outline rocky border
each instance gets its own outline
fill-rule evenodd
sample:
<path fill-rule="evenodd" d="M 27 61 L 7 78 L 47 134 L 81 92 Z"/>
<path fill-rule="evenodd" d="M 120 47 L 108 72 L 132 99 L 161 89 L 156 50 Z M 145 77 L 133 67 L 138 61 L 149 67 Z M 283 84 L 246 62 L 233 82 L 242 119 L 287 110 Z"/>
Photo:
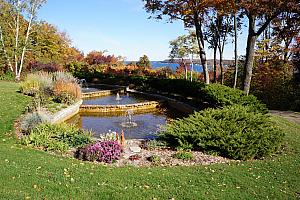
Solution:
<path fill-rule="evenodd" d="M 125 112 L 129 110 L 137 111 L 146 110 L 152 110 L 160 107 L 160 103 L 156 101 L 148 101 L 150 102 L 145 102 L 132 104 L 118 105 L 81 105 L 80 108 L 80 112 L 87 113 L 99 113 L 118 112 Z"/>
<path fill-rule="evenodd" d="M 83 101 L 84 100 L 81 100 L 76 103 L 69 106 L 68 107 L 61 110 L 53 114 L 48 113 L 44 112 L 41 112 L 45 115 L 47 122 L 48 122 L 52 124 L 56 124 L 61 123 L 69 119 L 75 115 L 80 111 L 80 107 Z"/>

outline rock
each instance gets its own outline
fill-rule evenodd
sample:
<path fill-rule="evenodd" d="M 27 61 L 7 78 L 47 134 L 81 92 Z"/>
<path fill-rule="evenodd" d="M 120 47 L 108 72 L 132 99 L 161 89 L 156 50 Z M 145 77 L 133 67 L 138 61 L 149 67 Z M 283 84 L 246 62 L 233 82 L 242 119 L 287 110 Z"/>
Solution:
<path fill-rule="evenodd" d="M 134 153 L 140 153 L 141 152 L 141 148 L 139 147 L 131 147 L 129 148 L 131 152 L 132 151 Z"/>

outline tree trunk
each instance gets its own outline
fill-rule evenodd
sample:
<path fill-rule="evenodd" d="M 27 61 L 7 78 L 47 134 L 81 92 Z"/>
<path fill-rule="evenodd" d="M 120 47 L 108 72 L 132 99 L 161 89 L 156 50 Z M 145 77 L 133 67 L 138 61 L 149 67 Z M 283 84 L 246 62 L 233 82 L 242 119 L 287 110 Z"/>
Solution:
<path fill-rule="evenodd" d="M 256 33 L 255 27 L 256 29 L 256 16 L 250 13 L 247 15 L 249 23 L 247 44 L 246 55 L 246 59 L 244 69 L 245 73 L 244 74 L 244 82 L 243 86 L 244 92 L 247 96 L 249 94 L 253 67 L 255 51 L 255 45 L 257 38 L 262 32 L 266 29 L 273 19 L 281 13 L 281 11 L 278 11 L 274 13 L 268 18 L 266 20 L 260 27 Z"/>
<path fill-rule="evenodd" d="M 203 68 L 203 72 L 206 85 L 207 83 L 208 85 L 210 81 L 209 79 L 209 75 L 207 63 L 206 53 L 204 47 L 204 39 L 201 28 L 201 23 L 199 22 L 198 15 L 196 12 L 194 15 L 194 20 L 196 31 L 197 40 L 200 52 L 200 54 L 201 64 Z"/>
<path fill-rule="evenodd" d="M 184 64 L 185 68 L 185 80 L 188 80 L 188 73 L 187 64 Z"/>
<path fill-rule="evenodd" d="M 234 49 L 235 53 L 235 57 L 233 58 L 235 58 L 234 62 L 235 68 L 234 80 L 234 84 L 233 88 L 236 89 L 237 84 L 238 72 L 238 55 L 237 50 L 238 52 L 237 45 L 237 14 L 235 11 L 234 16 L 234 39 L 235 51 Z"/>
<path fill-rule="evenodd" d="M 19 32 L 20 10 L 20 1 L 18 0 L 17 3 L 17 16 L 15 24 L 16 28 L 15 39 L 15 47 L 14 51 L 15 67 L 15 75 L 17 80 L 19 80 L 18 77 L 18 50 L 19 36 Z"/>
<path fill-rule="evenodd" d="M 244 92 L 247 96 L 248 95 L 250 91 L 250 87 L 252 75 L 254 59 L 255 49 L 255 45 L 257 38 L 257 36 L 255 32 L 255 17 L 253 16 L 249 16 L 249 30 L 247 42 L 246 57 L 246 59 L 244 69 L 245 72 L 244 77 L 244 88 L 243 86 Z"/>
<path fill-rule="evenodd" d="M 12 72 L 12 73 L 14 72 L 12 64 L 9 57 L 8 57 L 4 42 L 2 28 L 0 25 L 0 40 L 2 45 L 4 56 L 10 69 Z"/>
<path fill-rule="evenodd" d="M 18 81 L 19 79 L 20 81 L 20 78 L 23 66 L 25 56 L 26 48 L 28 41 L 30 32 L 33 19 L 33 14 L 32 14 L 28 23 L 27 32 L 26 31 L 26 36 L 23 49 L 22 52 L 21 59 L 20 63 L 19 70 L 16 77 Z"/>
<path fill-rule="evenodd" d="M 219 57 L 220 61 L 219 59 L 220 64 L 218 65 L 220 65 L 221 77 L 221 83 L 223 86 L 224 82 L 224 76 L 223 61 L 223 52 L 222 48 L 219 48 Z"/>
<path fill-rule="evenodd" d="M 190 81 L 193 82 L 193 73 L 194 69 L 193 62 L 193 55 L 192 53 L 191 63 L 190 68 L 191 66 L 190 73 Z"/>
<path fill-rule="evenodd" d="M 217 83 L 217 47 L 214 47 L 214 83 Z"/>

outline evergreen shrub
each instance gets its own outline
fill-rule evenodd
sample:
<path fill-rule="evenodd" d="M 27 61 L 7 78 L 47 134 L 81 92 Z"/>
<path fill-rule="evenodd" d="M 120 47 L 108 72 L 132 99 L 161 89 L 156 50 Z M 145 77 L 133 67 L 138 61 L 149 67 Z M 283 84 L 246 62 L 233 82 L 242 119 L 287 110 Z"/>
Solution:
<path fill-rule="evenodd" d="M 166 125 L 160 135 L 160 139 L 164 140 L 171 146 L 178 148 L 184 148 L 187 146 L 192 146 L 192 149 L 210 152 L 214 152 L 220 155 L 230 158 L 244 160 L 256 158 L 261 158 L 269 155 L 275 152 L 281 145 L 284 135 L 281 131 L 271 120 L 269 116 L 261 113 L 253 112 L 253 108 L 249 106 L 234 105 L 220 109 L 207 109 L 193 114 L 186 118 L 176 120 Z"/>

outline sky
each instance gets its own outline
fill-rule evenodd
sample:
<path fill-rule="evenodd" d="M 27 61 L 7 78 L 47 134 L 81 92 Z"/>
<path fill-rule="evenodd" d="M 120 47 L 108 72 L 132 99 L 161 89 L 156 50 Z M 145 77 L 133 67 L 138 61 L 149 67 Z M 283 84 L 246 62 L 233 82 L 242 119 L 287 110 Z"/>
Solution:
<path fill-rule="evenodd" d="M 137 61 L 142 55 L 146 54 L 151 60 L 156 61 L 167 59 L 169 54 L 169 42 L 179 36 L 187 33 L 181 21 L 172 23 L 168 23 L 164 20 L 158 21 L 154 19 L 148 19 L 150 15 L 143 8 L 143 4 L 142 0 L 55 0 L 48 0 L 46 4 L 38 11 L 38 19 L 46 21 L 56 26 L 61 31 L 65 31 L 69 36 L 72 41 L 72 45 L 82 51 L 86 54 L 93 50 L 101 51 L 108 50 L 107 54 L 113 54 L 117 56 L 121 55 L 130 61 Z M 228 59 L 232 59 L 234 55 L 233 50 L 233 45 L 230 40 L 224 52 L 224 57 Z M 244 53 L 245 45 L 245 41 L 241 40 L 239 46 L 239 53 Z M 207 56 L 209 59 L 213 57 L 213 52 L 207 49 Z"/>

